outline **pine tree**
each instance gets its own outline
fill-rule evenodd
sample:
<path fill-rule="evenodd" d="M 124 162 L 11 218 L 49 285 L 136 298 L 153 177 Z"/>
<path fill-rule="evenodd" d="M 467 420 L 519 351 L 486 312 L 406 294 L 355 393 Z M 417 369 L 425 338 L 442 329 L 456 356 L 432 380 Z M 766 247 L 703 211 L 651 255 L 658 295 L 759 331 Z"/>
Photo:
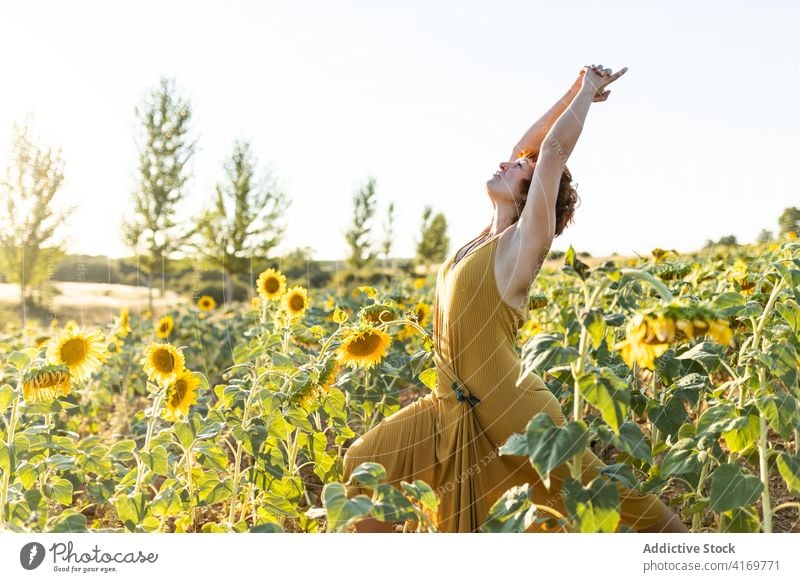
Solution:
<path fill-rule="evenodd" d="M 64 181 L 63 164 L 60 151 L 38 145 L 30 135 L 32 122 L 30 114 L 21 127 L 15 123 L 9 162 L 5 179 L 0 186 L 0 205 L 4 209 L 0 216 L 0 265 L 7 281 L 19 284 L 21 317 L 23 328 L 26 322 L 26 304 L 29 288 L 46 283 L 59 261 L 65 255 L 64 240 L 56 240 L 56 232 L 74 210 L 74 206 L 59 212 L 54 207 L 54 198 Z"/>
<path fill-rule="evenodd" d="M 253 257 L 265 259 L 279 243 L 286 229 L 279 223 L 290 203 L 284 193 L 278 189 L 271 173 L 266 173 L 260 180 L 256 176 L 257 162 L 252 155 L 250 143 L 238 141 L 234 144 L 233 153 L 225 165 L 226 182 L 217 184 L 214 208 L 207 210 L 197 222 L 196 231 L 199 235 L 199 243 L 194 246 L 212 267 L 221 269 L 225 275 L 225 302 L 233 300 L 233 279 L 238 275 L 244 275 L 249 272 Z"/>
<path fill-rule="evenodd" d="M 418 263 L 423 264 L 427 271 L 432 263 L 440 263 L 444 261 L 449 247 L 449 238 L 447 234 L 447 222 L 445 216 L 441 213 L 433 214 L 432 207 L 426 206 L 423 211 L 421 233 L 421 237 L 417 245 L 416 251 Z"/>
<path fill-rule="evenodd" d="M 375 214 L 376 198 L 376 181 L 374 177 L 369 177 L 365 186 L 359 189 L 353 198 L 354 208 L 353 221 L 350 229 L 344 234 L 351 251 L 348 263 L 353 269 L 359 269 L 373 264 L 377 253 L 373 250 L 369 237 L 371 230 L 371 222 Z"/>
<path fill-rule="evenodd" d="M 162 77 L 158 87 L 150 91 L 141 104 L 135 108 L 135 113 L 143 128 L 144 142 L 140 147 L 139 166 L 139 185 L 133 195 L 134 217 L 123 222 L 123 239 L 136 252 L 139 265 L 147 277 L 149 309 L 153 311 L 153 278 L 159 271 L 163 280 L 171 256 L 184 245 L 191 231 L 177 222 L 177 205 L 185 196 L 185 188 L 189 175 L 187 164 L 195 150 L 196 143 L 188 141 L 189 123 L 192 117 L 189 101 L 176 96 L 175 81 Z M 161 292 L 163 296 L 164 288 L 162 282 Z"/>

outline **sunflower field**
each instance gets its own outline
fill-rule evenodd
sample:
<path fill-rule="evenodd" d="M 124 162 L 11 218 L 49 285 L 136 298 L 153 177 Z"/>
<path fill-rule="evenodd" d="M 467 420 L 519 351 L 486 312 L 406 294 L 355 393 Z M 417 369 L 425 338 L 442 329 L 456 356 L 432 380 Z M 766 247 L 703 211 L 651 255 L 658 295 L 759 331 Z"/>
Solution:
<path fill-rule="evenodd" d="M 380 464 L 363 463 L 352 477 L 374 493 L 347 499 L 342 481 L 342 456 L 354 439 L 435 386 L 431 333 L 433 278 L 395 278 L 380 289 L 364 285 L 342 294 L 287 286 L 285 275 L 270 268 L 259 276 L 250 304 L 225 308 L 203 295 L 188 309 L 175 310 L 159 318 L 121 311 L 109 325 L 95 330 L 72 322 L 7 330 L 0 342 L 0 529 L 21 532 L 111 531 L 168 532 L 344 532 L 365 516 L 406 523 L 402 531 L 436 531 L 437 493 L 423 480 L 391 487 Z M 800 531 L 800 386 L 800 245 L 792 232 L 784 241 L 680 255 L 655 248 L 651 257 L 587 266 L 570 247 L 560 267 L 542 270 L 531 290 L 529 317 L 518 333 L 519 350 L 525 369 L 540 374 L 563 407 L 569 423 L 557 427 L 543 414 L 532 417 L 525 434 L 511 435 L 499 453 L 526 456 L 544 480 L 556 465 L 567 463 L 577 477 L 576 453 L 588 444 L 610 466 L 590 484 L 568 479 L 563 490 L 568 515 L 556 515 L 536 503 L 526 486 L 511 488 L 488 512 L 482 531 L 524 531 L 533 521 L 554 521 L 573 531 L 605 531 L 618 521 L 619 498 L 611 480 L 662 496 L 693 532 L 757 532 Z M 541 451 L 536 441 L 552 437 L 553 446 Z"/>

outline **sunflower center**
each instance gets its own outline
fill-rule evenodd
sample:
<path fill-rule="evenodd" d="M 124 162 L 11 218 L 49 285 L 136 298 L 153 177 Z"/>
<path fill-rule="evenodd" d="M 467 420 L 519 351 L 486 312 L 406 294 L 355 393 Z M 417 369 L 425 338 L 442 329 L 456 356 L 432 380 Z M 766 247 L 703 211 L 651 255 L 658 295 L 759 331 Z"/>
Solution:
<path fill-rule="evenodd" d="M 271 294 L 275 293 L 279 290 L 280 286 L 278 279 L 273 277 L 270 277 L 265 280 L 264 284 L 264 288 L 266 292 Z"/>
<path fill-rule="evenodd" d="M 81 338 L 74 338 L 66 341 L 61 348 L 61 358 L 67 366 L 76 366 L 81 364 L 86 358 L 88 347 L 86 341 Z"/>
<path fill-rule="evenodd" d="M 297 293 L 290 298 L 289 303 L 290 308 L 294 311 L 298 311 L 302 310 L 305 306 L 305 302 L 302 296 Z"/>
<path fill-rule="evenodd" d="M 158 349 L 153 353 L 152 360 L 155 368 L 162 373 L 173 373 L 175 366 L 175 359 L 169 351 L 165 349 Z"/>
<path fill-rule="evenodd" d="M 183 379 L 179 379 L 172 385 L 172 389 L 170 397 L 170 403 L 172 407 L 178 407 L 182 402 L 187 392 L 188 388 L 187 382 Z"/>
<path fill-rule="evenodd" d="M 373 355 L 381 345 L 381 338 L 377 334 L 371 333 L 366 333 L 360 337 L 353 339 L 348 346 L 348 352 L 354 356 L 363 357 Z"/>
<path fill-rule="evenodd" d="M 167 332 L 169 328 L 169 324 L 165 322 L 163 323 L 162 323 L 159 329 L 161 333 L 165 333 Z"/>

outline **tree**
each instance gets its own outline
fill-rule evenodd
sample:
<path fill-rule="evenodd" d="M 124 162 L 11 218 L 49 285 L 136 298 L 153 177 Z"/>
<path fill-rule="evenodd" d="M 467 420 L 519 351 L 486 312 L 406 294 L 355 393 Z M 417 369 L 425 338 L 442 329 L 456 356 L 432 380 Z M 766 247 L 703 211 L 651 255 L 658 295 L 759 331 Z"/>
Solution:
<path fill-rule="evenodd" d="M 780 227 L 780 232 L 779 230 L 780 237 L 784 237 L 788 232 L 793 231 L 798 234 L 800 234 L 800 209 L 796 207 L 791 207 L 784 209 L 778 220 Z"/>
<path fill-rule="evenodd" d="M 46 281 L 54 270 L 58 262 L 65 255 L 64 240 L 56 240 L 56 231 L 74 211 L 74 206 L 59 212 L 54 209 L 54 198 L 64 181 L 63 164 L 60 151 L 39 145 L 30 137 L 30 114 L 21 127 L 15 123 L 9 162 L 5 179 L 0 186 L 0 203 L 4 211 L 0 215 L 0 265 L 8 282 L 18 284 L 20 289 L 21 319 L 24 328 L 26 321 L 26 302 L 28 289 Z"/>
<path fill-rule="evenodd" d="M 163 279 L 170 257 L 183 246 L 190 233 L 177 222 L 177 205 L 185 197 L 185 186 L 189 176 L 187 163 L 195 151 L 196 143 L 188 141 L 189 123 L 191 119 L 191 109 L 188 101 L 176 96 L 175 81 L 162 77 L 158 87 L 150 91 L 141 104 L 135 108 L 135 113 L 143 128 L 144 142 L 140 147 L 139 164 L 139 185 L 133 195 L 134 217 L 123 222 L 123 239 L 137 254 L 141 268 L 147 275 L 149 310 L 153 309 L 153 278 L 160 268 Z"/>
<path fill-rule="evenodd" d="M 353 269 L 359 269 L 373 264 L 377 253 L 372 248 L 369 239 L 371 228 L 371 222 L 375 214 L 376 198 L 376 193 L 375 189 L 376 181 L 374 177 L 369 177 L 365 186 L 360 189 L 353 197 L 354 209 L 352 226 L 344 235 L 351 250 L 351 254 L 347 261 Z"/>
<path fill-rule="evenodd" d="M 773 232 L 767 229 L 762 229 L 756 239 L 758 243 L 762 243 L 769 242 L 773 240 Z"/>
<path fill-rule="evenodd" d="M 416 253 L 418 262 L 425 265 L 427 271 L 431 263 L 440 263 L 444 261 L 449 247 L 449 238 L 447 235 L 447 222 L 445 217 L 441 212 L 432 217 L 433 212 L 432 207 L 426 206 L 423 212 L 421 232 L 421 238 L 417 244 Z"/>
<path fill-rule="evenodd" d="M 270 253 L 279 243 L 285 231 L 285 226 L 278 224 L 290 203 L 283 192 L 279 190 L 270 172 L 265 173 L 260 179 L 255 178 L 257 163 L 252 154 L 250 144 L 236 140 L 231 157 L 225 165 L 226 182 L 217 184 L 214 208 L 206 211 L 197 222 L 196 228 L 200 241 L 195 247 L 209 264 L 222 270 L 225 275 L 225 302 L 233 300 L 233 277 L 248 274 L 253 257 L 267 258 Z"/>
<path fill-rule="evenodd" d="M 383 226 L 384 226 L 384 239 L 382 242 L 382 250 L 384 257 L 386 267 L 391 267 L 390 260 L 390 255 L 393 243 L 394 233 L 394 215 L 395 207 L 394 202 L 391 202 L 388 207 L 387 214 L 387 219 Z"/>

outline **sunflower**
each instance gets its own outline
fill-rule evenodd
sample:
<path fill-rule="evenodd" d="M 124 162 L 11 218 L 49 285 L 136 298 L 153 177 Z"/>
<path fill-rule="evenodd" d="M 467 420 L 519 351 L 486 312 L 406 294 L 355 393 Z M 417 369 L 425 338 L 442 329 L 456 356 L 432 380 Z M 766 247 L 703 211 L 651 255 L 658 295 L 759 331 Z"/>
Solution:
<path fill-rule="evenodd" d="M 207 311 L 213 311 L 216 307 L 216 303 L 213 297 L 206 295 L 202 295 L 198 300 L 197 305 L 200 310 Z"/>
<path fill-rule="evenodd" d="M 73 378 L 80 382 L 88 379 L 92 372 L 104 362 L 108 356 L 105 338 L 99 330 L 88 332 L 82 327 L 69 325 L 54 338 L 48 342 L 47 359 L 53 364 L 63 364 L 68 367 Z"/>
<path fill-rule="evenodd" d="M 131 332 L 129 312 L 128 308 L 123 308 L 120 313 L 119 327 L 119 331 L 116 333 L 121 337 L 125 337 Z"/>
<path fill-rule="evenodd" d="M 711 336 L 719 343 L 723 345 L 730 346 L 733 339 L 731 330 L 727 321 L 721 320 L 714 320 L 709 324 L 709 328 L 707 334 Z"/>
<path fill-rule="evenodd" d="M 170 344 L 157 344 L 153 343 L 145 348 L 144 356 L 141 362 L 148 377 L 152 381 L 161 384 L 168 384 L 174 381 L 177 376 L 183 371 L 185 363 L 185 358 L 179 349 Z"/>
<path fill-rule="evenodd" d="M 530 310 L 540 309 L 548 304 L 548 300 L 546 295 L 542 294 L 534 294 L 529 296 L 528 300 L 529 302 L 528 306 Z"/>
<path fill-rule="evenodd" d="M 177 421 L 188 416 L 189 409 L 190 405 L 197 402 L 197 390 L 200 380 L 194 373 L 188 370 L 182 370 L 169 385 L 167 389 L 166 399 L 166 403 L 163 415 L 164 418 L 171 421 Z"/>
<path fill-rule="evenodd" d="M 286 293 L 283 299 L 282 305 L 285 311 L 293 317 L 302 317 L 308 307 L 308 298 L 306 289 L 300 286 L 294 286 Z"/>
<path fill-rule="evenodd" d="M 312 386 L 310 390 L 300 398 L 300 406 L 306 406 L 314 402 L 323 394 L 328 393 L 335 382 L 341 369 L 341 363 L 335 358 L 330 358 L 325 361 L 323 369 L 320 374 L 318 382 Z"/>
<path fill-rule="evenodd" d="M 417 290 L 418 290 L 425 286 L 426 280 L 427 279 L 423 278 L 419 277 L 420 278 L 415 278 L 412 284 L 413 288 Z"/>
<path fill-rule="evenodd" d="M 380 304 L 370 304 L 361 308 L 360 313 L 360 318 L 363 320 L 377 325 L 391 321 L 399 318 L 399 313 L 394 309 L 386 305 Z"/>
<path fill-rule="evenodd" d="M 414 317 L 419 326 L 424 328 L 426 326 L 431 314 L 431 309 L 425 302 L 419 302 L 414 305 L 413 310 Z M 396 339 L 403 340 L 419 334 L 419 330 L 415 327 L 411 325 L 405 324 L 401 330 L 396 335 Z"/>
<path fill-rule="evenodd" d="M 156 336 L 162 339 L 166 339 L 170 335 L 174 328 L 174 321 L 172 317 L 168 315 L 166 315 L 160 319 L 156 327 Z"/>
<path fill-rule="evenodd" d="M 668 320 L 661 321 L 658 317 L 652 321 L 652 328 L 648 321 L 642 314 L 637 314 L 629 323 L 626 329 L 626 339 L 616 343 L 612 348 L 620 351 L 620 355 L 630 368 L 635 361 L 639 367 L 655 370 L 654 360 L 669 349 L 669 343 L 660 342 L 661 338 L 668 338 L 674 326 L 670 327 Z"/>
<path fill-rule="evenodd" d="M 28 372 L 22 377 L 23 387 L 23 398 L 28 403 L 49 402 L 60 395 L 65 396 L 69 394 L 71 389 L 71 381 L 69 369 L 66 365 L 59 364 L 55 365 L 48 365 Z"/>
<path fill-rule="evenodd" d="M 786 236 L 788 240 L 793 241 L 798 239 L 798 233 L 792 230 L 787 232 Z"/>
<path fill-rule="evenodd" d="M 387 352 L 392 340 L 387 333 L 369 324 L 362 324 L 347 331 L 341 345 L 337 350 L 339 360 L 344 364 L 352 368 L 360 367 L 368 369 L 380 362 Z"/>
<path fill-rule="evenodd" d="M 273 268 L 269 268 L 261 273 L 257 280 L 256 287 L 260 296 L 265 299 L 274 301 L 278 300 L 285 290 L 286 286 L 286 279 L 284 275 Z"/>

